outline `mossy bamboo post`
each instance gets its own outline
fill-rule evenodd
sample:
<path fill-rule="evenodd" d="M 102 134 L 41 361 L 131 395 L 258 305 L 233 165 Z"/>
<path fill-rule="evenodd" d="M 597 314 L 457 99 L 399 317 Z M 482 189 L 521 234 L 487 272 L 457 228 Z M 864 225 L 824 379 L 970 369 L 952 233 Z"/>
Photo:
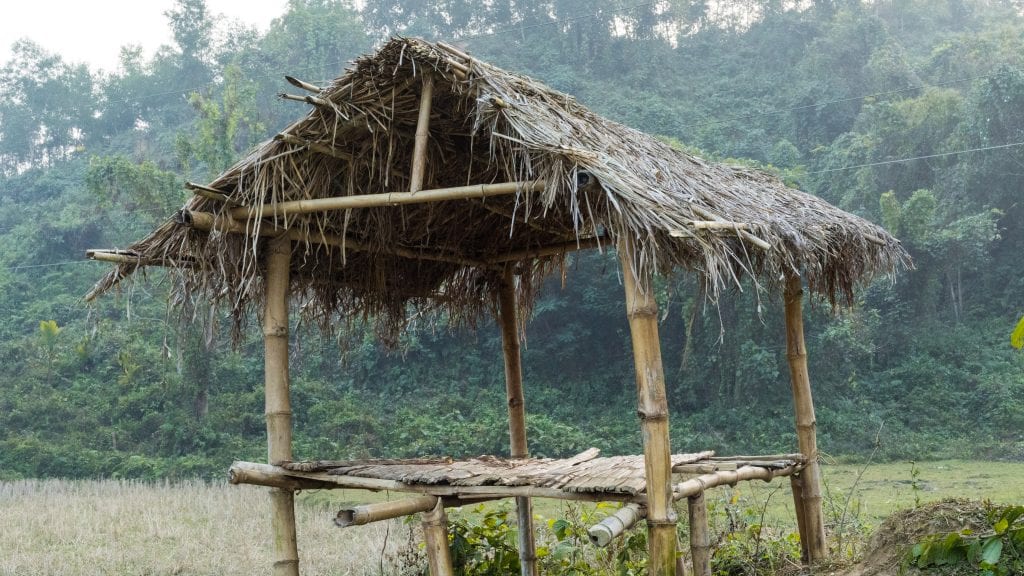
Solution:
<path fill-rule="evenodd" d="M 505 270 L 499 289 L 498 297 L 499 305 L 499 319 L 501 327 L 509 420 L 510 446 L 510 456 L 516 459 L 527 458 L 529 454 L 526 430 L 520 339 L 514 276 L 510 268 Z M 516 497 L 518 529 L 518 538 L 521 572 L 522 576 L 533 576 L 537 575 L 536 562 L 536 551 L 532 520 L 532 500 L 528 497 Z"/>
<path fill-rule="evenodd" d="M 423 76 L 417 123 L 415 134 L 410 183 L 410 193 L 416 193 L 422 189 L 424 179 L 427 155 L 427 148 L 429 137 L 429 123 L 432 104 L 433 86 L 433 78 L 429 73 Z"/>
<path fill-rule="evenodd" d="M 648 573 L 652 576 L 669 576 L 676 572 L 676 518 L 672 508 L 671 470 L 668 409 L 657 322 L 657 308 L 650 271 L 638 270 L 633 238 L 620 238 L 618 248 L 622 269 L 627 313 L 632 339 L 638 398 L 638 413 L 641 420 L 643 440 L 646 484 L 649 561 Z"/>
<path fill-rule="evenodd" d="M 439 501 L 431 511 L 424 513 L 421 524 L 424 534 L 430 576 L 450 576 L 454 574 L 447 534 L 447 518 L 444 508 L 443 502 Z"/>
<path fill-rule="evenodd" d="M 688 497 L 688 516 L 690 535 L 690 544 L 694 576 L 711 576 L 710 551 L 711 545 L 708 527 L 707 510 L 703 491 Z"/>
<path fill-rule="evenodd" d="M 265 349 L 265 410 L 269 463 L 275 465 L 292 460 L 291 429 L 291 414 L 289 392 L 288 339 L 288 297 L 291 250 L 290 240 L 286 236 L 271 240 L 266 247 L 265 304 L 263 326 Z M 273 572 L 275 576 L 295 576 L 299 574 L 296 530 L 294 510 L 294 492 L 284 488 L 272 488 L 270 492 L 272 507 L 272 527 L 275 555 Z"/>
<path fill-rule="evenodd" d="M 819 467 L 817 462 L 818 454 L 816 440 L 816 422 L 807 364 L 807 354 L 804 336 L 802 312 L 802 300 L 803 292 L 801 278 L 797 275 L 787 275 L 784 295 L 787 348 L 799 446 L 801 454 L 806 458 L 806 465 L 800 474 L 797 506 L 802 509 L 802 522 L 798 511 L 798 523 L 801 529 L 801 541 L 807 561 L 811 562 L 825 558 L 827 554 L 823 517 Z"/>

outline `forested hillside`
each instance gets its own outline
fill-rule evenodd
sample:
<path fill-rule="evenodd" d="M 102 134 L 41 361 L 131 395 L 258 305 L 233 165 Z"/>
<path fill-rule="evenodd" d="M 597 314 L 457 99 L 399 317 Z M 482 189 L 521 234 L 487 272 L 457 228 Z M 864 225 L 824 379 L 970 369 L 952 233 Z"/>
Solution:
<path fill-rule="evenodd" d="M 917 269 L 863 289 L 861 299 L 835 313 L 827 301 L 814 306 L 806 325 L 822 450 L 834 456 L 858 457 L 873 451 L 891 459 L 953 456 L 1024 459 L 1024 356 L 1009 347 L 1008 335 L 1024 310 L 1024 23 L 1018 0 L 734 1 L 539 0 L 480 2 L 292 0 L 266 33 L 217 20 L 200 0 L 179 0 L 167 19 L 176 41 L 149 58 L 126 46 L 118 70 L 101 72 L 21 40 L 0 76 L 0 479 L 42 476 L 220 476 L 233 458 L 259 459 L 264 452 L 261 343 L 256 328 L 234 348 L 227 320 L 198 301 L 187 303 L 188 325 L 168 305 L 159 270 L 90 306 L 81 300 L 107 267 L 82 260 L 86 248 L 123 246 L 154 228 L 186 200 L 185 180 L 208 181 L 248 149 L 306 111 L 304 104 L 277 100 L 286 73 L 317 83 L 338 76 L 347 62 L 393 33 L 451 40 L 481 59 L 534 77 L 574 96 L 598 113 L 719 160 L 752 163 L 780 172 L 788 182 L 889 228 L 914 256 Z M 492 323 L 471 334 L 423 324 L 392 353 L 359 328 L 324 337 L 309 326 L 294 327 L 293 384 L 297 457 L 503 454 L 507 436 L 500 338 Z M 663 345 L 671 404 L 673 445 L 679 450 L 790 451 L 795 445 L 779 294 L 759 295 L 752 285 L 713 306 L 692 279 L 682 275 L 659 280 Z M 612 454 L 640 450 L 629 337 L 614 257 L 591 255 L 576 259 L 547 285 L 527 328 L 524 355 L 529 433 L 535 455 L 562 455 L 595 445 Z"/>

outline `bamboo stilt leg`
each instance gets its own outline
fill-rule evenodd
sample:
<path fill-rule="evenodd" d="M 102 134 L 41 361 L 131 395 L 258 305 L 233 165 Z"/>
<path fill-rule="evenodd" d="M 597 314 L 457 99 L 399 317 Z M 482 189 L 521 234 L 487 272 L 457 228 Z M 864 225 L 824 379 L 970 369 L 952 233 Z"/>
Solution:
<path fill-rule="evenodd" d="M 798 532 L 801 536 L 801 559 L 806 563 L 808 559 L 808 554 L 807 545 L 803 535 L 807 533 L 807 529 L 804 516 L 805 508 L 804 510 L 802 480 L 799 474 L 795 474 L 790 477 L 791 489 L 794 501 L 794 506 L 797 522 Z"/>
<path fill-rule="evenodd" d="M 710 551 L 711 546 L 707 515 L 706 505 L 703 491 L 688 498 L 688 509 L 691 553 L 693 562 L 693 576 L 711 576 Z"/>
<path fill-rule="evenodd" d="M 265 407 L 269 463 L 275 464 L 292 459 L 288 356 L 288 296 L 291 247 L 290 242 L 286 237 L 270 241 L 266 251 L 265 306 L 263 326 L 265 346 Z M 275 576 L 297 576 L 299 564 L 294 511 L 294 492 L 275 487 L 271 490 L 272 516 L 272 527 L 275 555 L 273 572 Z"/>
<path fill-rule="evenodd" d="M 807 354 L 804 336 L 802 313 L 802 284 L 799 276 L 788 276 L 784 295 L 785 307 L 787 346 L 787 356 L 789 362 L 797 432 L 800 451 L 807 459 L 807 465 L 801 473 L 801 497 L 803 512 L 803 526 L 801 532 L 801 541 L 806 546 L 807 560 L 811 562 L 825 558 L 827 554 L 823 516 L 819 466 L 817 462 L 818 454 L 816 439 L 816 422 L 807 364 Z"/>
<path fill-rule="evenodd" d="M 453 569 L 447 533 L 447 517 L 444 509 L 443 502 L 439 501 L 433 510 L 423 514 L 422 525 L 426 546 L 430 576 L 453 576 Z"/>
<path fill-rule="evenodd" d="M 525 406 L 522 377 L 521 356 L 514 277 L 510 270 L 506 270 L 499 292 L 499 319 L 501 326 L 509 418 L 510 444 L 511 458 L 526 458 L 529 454 L 526 432 L 525 415 Z M 536 562 L 536 553 L 532 519 L 532 503 L 529 497 L 517 497 L 516 502 L 519 533 L 518 538 L 521 572 L 521 576 L 533 576 L 537 575 Z"/>
<path fill-rule="evenodd" d="M 671 472 L 668 409 L 657 322 L 657 305 L 653 293 L 653 285 L 649 272 L 638 278 L 636 273 L 633 241 L 629 238 L 622 238 L 618 249 L 622 267 L 627 312 L 632 338 L 638 397 L 638 409 L 643 435 L 646 486 L 649 559 L 648 572 L 651 576 L 669 576 L 676 572 L 676 518 L 672 506 Z"/>

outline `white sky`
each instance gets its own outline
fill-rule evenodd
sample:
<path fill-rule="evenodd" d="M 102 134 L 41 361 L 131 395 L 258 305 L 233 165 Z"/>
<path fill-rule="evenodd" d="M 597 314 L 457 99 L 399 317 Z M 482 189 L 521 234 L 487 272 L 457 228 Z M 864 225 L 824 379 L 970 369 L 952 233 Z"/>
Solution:
<path fill-rule="evenodd" d="M 7 62 L 11 56 L 10 47 L 17 39 L 28 38 L 43 46 L 47 51 L 59 54 L 68 62 L 87 62 L 94 69 L 114 70 L 118 67 L 120 47 L 131 44 L 141 45 L 148 57 L 161 45 L 173 42 L 168 21 L 163 14 L 174 6 L 173 0 L 4 0 L 0 12 L 0 65 Z M 213 15 L 218 15 L 266 30 L 271 20 L 284 12 L 288 0 L 207 0 L 208 11 Z"/>

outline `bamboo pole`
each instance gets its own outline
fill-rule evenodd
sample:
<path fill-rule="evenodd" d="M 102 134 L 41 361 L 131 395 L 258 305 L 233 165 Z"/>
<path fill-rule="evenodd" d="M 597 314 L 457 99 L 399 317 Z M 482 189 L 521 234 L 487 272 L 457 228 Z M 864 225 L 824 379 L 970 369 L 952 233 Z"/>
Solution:
<path fill-rule="evenodd" d="M 759 479 L 770 482 L 775 477 L 792 475 L 798 471 L 798 465 L 788 467 L 778 470 L 756 466 L 745 466 L 735 470 L 724 470 L 702 475 L 682 482 L 673 487 L 673 499 L 679 499 L 691 496 L 704 491 L 710 488 L 722 485 L 734 485 L 738 482 Z"/>
<path fill-rule="evenodd" d="M 803 486 L 802 479 L 800 474 L 795 474 L 790 477 L 791 490 L 794 503 L 794 507 L 797 524 L 798 532 L 801 536 L 801 558 L 805 563 L 808 559 L 808 554 L 807 543 L 802 535 L 807 534 L 807 527 L 805 519 L 805 509 L 803 501 Z"/>
<path fill-rule="evenodd" d="M 637 259 L 634 252 L 634 240 L 627 236 L 619 240 L 619 256 L 621 261 L 627 313 L 632 339 L 638 398 L 638 413 L 640 417 L 643 436 L 646 488 L 649 559 L 648 572 L 651 576 L 669 576 L 676 572 L 676 518 L 671 506 L 672 498 L 668 410 L 657 322 L 657 306 L 653 291 L 653 283 L 649 272 L 645 271 L 637 278 Z"/>
<path fill-rule="evenodd" d="M 646 509 L 637 504 L 629 504 L 621 508 L 611 515 L 603 519 L 597 524 L 588 529 L 589 541 L 599 547 L 605 547 L 613 540 L 623 534 L 646 516 Z"/>
<path fill-rule="evenodd" d="M 426 546 L 430 576 L 454 576 L 447 532 L 447 518 L 442 502 L 437 502 L 434 508 L 423 515 L 422 524 Z"/>
<path fill-rule="evenodd" d="M 433 92 L 433 77 L 429 74 L 424 74 L 423 78 L 417 125 L 415 134 L 410 183 L 410 193 L 414 194 L 422 190 L 425 173 L 429 135 L 429 125 Z"/>
<path fill-rule="evenodd" d="M 284 75 L 285 80 L 294 86 L 314 93 L 319 93 L 323 90 L 317 86 L 294 77 L 289 75 Z"/>
<path fill-rule="evenodd" d="M 526 192 L 538 192 L 544 189 L 545 183 L 539 180 L 535 181 L 512 182 L 464 186 L 420 191 L 414 194 L 407 192 L 394 192 L 288 201 L 259 206 L 235 208 L 229 212 L 232 217 L 238 219 L 260 218 L 327 211 L 400 205 L 464 199 L 472 199 Z"/>
<path fill-rule="evenodd" d="M 509 420 L 510 448 L 510 457 L 516 459 L 528 458 L 529 454 L 525 418 L 525 406 L 521 359 L 521 351 L 514 276 L 511 269 L 505 269 L 499 289 L 499 319 L 501 327 Z M 532 519 L 532 503 L 529 497 L 516 497 L 519 555 L 522 576 L 535 576 L 537 572 L 536 563 L 537 559 Z"/>
<path fill-rule="evenodd" d="M 291 414 L 289 392 L 288 353 L 288 298 L 291 243 L 286 236 L 272 241 L 267 245 L 265 287 L 265 309 L 263 323 L 265 350 L 265 406 L 268 447 L 268 460 L 272 465 L 292 460 L 291 432 Z M 277 576 L 297 576 L 299 563 L 294 510 L 294 492 L 286 488 L 271 488 L 272 522 L 275 556 L 273 573 Z"/>
<path fill-rule="evenodd" d="M 393 501 L 347 507 L 339 510 L 334 521 L 337 526 L 342 527 L 356 526 L 432 510 L 439 504 L 437 496 L 422 496 L 421 497 L 404 499 Z"/>
<path fill-rule="evenodd" d="M 799 275 L 788 275 L 784 294 L 787 344 L 787 357 L 789 362 L 797 432 L 800 451 L 806 460 L 806 466 L 800 474 L 804 529 L 801 533 L 801 541 L 805 548 L 808 562 L 824 559 L 827 555 L 823 516 L 816 436 L 816 422 L 807 364 L 807 354 L 804 336 L 802 312 L 802 284 Z"/>
<path fill-rule="evenodd" d="M 602 243 L 608 241 L 604 236 L 581 238 L 561 243 L 533 248 L 514 250 L 506 254 L 495 257 L 489 261 L 492 264 L 536 258 L 595 248 L 600 247 Z"/>
<path fill-rule="evenodd" d="M 690 534 L 690 544 L 694 576 L 711 576 L 710 551 L 711 546 L 706 505 L 703 491 L 688 497 L 688 515 Z"/>

